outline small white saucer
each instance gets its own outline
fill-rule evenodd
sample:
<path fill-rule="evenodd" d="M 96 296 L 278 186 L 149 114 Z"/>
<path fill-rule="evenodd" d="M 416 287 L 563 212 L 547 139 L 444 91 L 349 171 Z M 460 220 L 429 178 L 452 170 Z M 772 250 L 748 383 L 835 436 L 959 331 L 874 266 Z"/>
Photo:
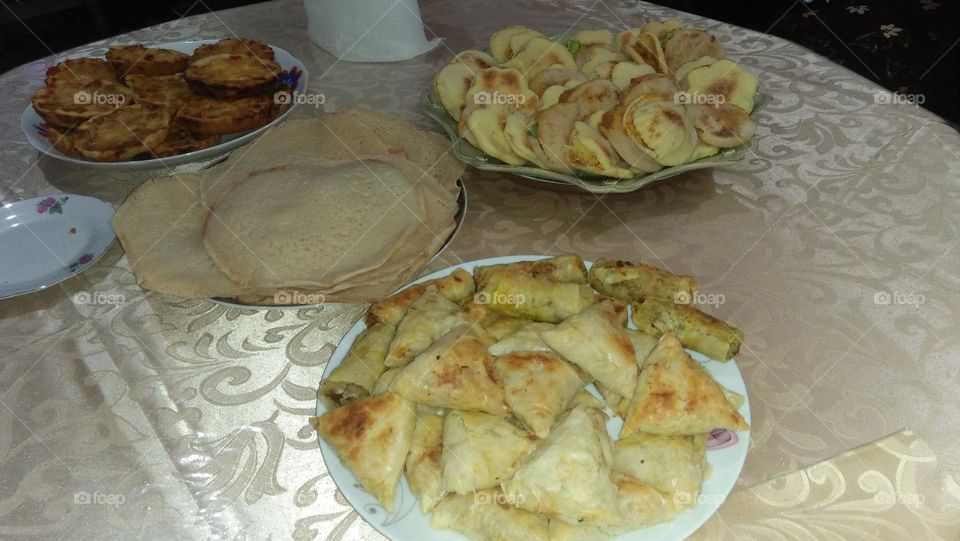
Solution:
<path fill-rule="evenodd" d="M 47 288 L 83 271 L 103 255 L 116 238 L 110 223 L 115 208 L 98 199 L 74 194 L 60 194 L 52 196 L 45 196 L 5 204 L 0 207 L 0 300 Z"/>

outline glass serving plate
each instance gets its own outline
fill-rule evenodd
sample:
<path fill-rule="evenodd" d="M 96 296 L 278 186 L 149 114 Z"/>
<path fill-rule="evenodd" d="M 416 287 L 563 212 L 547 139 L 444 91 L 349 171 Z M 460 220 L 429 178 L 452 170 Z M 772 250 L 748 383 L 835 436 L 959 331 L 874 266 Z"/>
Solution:
<path fill-rule="evenodd" d="M 453 153 L 459 160 L 480 170 L 509 173 L 540 182 L 572 185 L 593 193 L 625 193 L 635 191 L 660 180 L 675 176 L 688 171 L 717 167 L 739 161 L 756 146 L 758 137 L 754 136 L 749 143 L 736 148 L 723 149 L 717 154 L 677 166 L 667 167 L 656 172 L 640 175 L 626 179 L 621 179 L 588 175 L 574 175 L 551 171 L 528 165 L 517 166 L 506 164 L 484 153 L 459 136 L 456 121 L 446 110 L 432 88 L 423 93 L 421 100 L 421 110 L 442 126 L 451 140 Z M 769 103 L 771 97 L 765 93 L 761 84 L 755 96 L 755 106 L 750 116 L 755 120 L 762 108 Z"/>

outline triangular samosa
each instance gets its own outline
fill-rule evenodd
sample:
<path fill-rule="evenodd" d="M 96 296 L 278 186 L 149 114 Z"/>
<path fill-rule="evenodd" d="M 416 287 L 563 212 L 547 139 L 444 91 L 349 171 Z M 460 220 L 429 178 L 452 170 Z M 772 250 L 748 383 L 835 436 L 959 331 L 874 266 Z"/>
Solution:
<path fill-rule="evenodd" d="M 431 511 L 444 495 L 441 466 L 442 440 L 444 417 L 432 412 L 422 412 L 418 411 L 413 436 L 412 442 L 405 466 L 405 472 L 411 491 L 420 503 L 421 510 L 426 514 Z"/>
<path fill-rule="evenodd" d="M 636 391 L 629 403 L 620 435 L 621 439 L 637 432 L 668 435 L 686 435 L 706 433 L 715 428 L 724 428 L 732 430 L 747 430 L 749 427 L 741 415 L 726 398 L 723 389 L 704 368 L 690 358 L 671 331 L 664 334 L 648 357 L 639 376 Z"/>
<path fill-rule="evenodd" d="M 492 355 L 499 356 L 518 351 L 531 352 L 548 352 L 552 350 L 545 344 L 540 336 L 540 332 L 554 328 L 555 325 L 543 322 L 529 322 L 517 330 L 505 336 L 489 347 L 489 351 Z"/>
<path fill-rule="evenodd" d="M 541 337 L 548 346 L 567 360 L 581 367 L 599 382 L 623 396 L 632 396 L 636 383 L 638 370 L 634 347 L 623 327 L 619 324 L 614 307 L 609 302 L 605 301 L 586 308 L 579 313 L 570 317 L 552 329 L 541 332 Z"/>
<path fill-rule="evenodd" d="M 498 487 L 501 481 L 513 475 L 519 465 L 534 449 L 536 438 L 500 417 L 478 412 L 450 411 L 443 422 L 443 450 L 441 459 L 444 490 L 464 495 L 476 490 Z"/>
<path fill-rule="evenodd" d="M 493 357 L 487 353 L 488 343 L 472 332 L 468 326 L 461 326 L 450 331 L 398 372 L 390 384 L 390 389 L 417 403 L 437 407 L 484 412 L 504 417 L 508 412 L 501 389 L 493 377 Z"/>
<path fill-rule="evenodd" d="M 412 305 L 398 326 L 385 358 L 384 365 L 388 368 L 404 366 L 451 329 L 466 322 L 466 318 L 457 305 L 441 295 L 434 286 L 430 286 Z"/>
<path fill-rule="evenodd" d="M 568 413 L 510 479 L 500 484 L 507 499 L 523 509 L 574 524 L 608 523 L 617 517 L 616 487 L 610 478 L 612 458 L 612 443 L 605 427 L 606 416 L 598 410 L 577 406 Z"/>
<path fill-rule="evenodd" d="M 584 385 L 583 381 L 571 365 L 552 353 L 527 351 L 510 353 L 498 358 L 494 364 L 497 377 L 503 389 L 505 401 L 515 416 L 539 438 L 546 438 L 556 420 L 566 409 L 571 400 Z"/>
<path fill-rule="evenodd" d="M 386 393 L 378 396 L 362 399 L 329 411 L 319 417 L 310 418 L 312 425 L 337 454 L 342 464 L 353 472 L 364 489 L 375 497 L 388 512 L 393 512 L 393 502 L 398 481 L 403 469 L 411 444 L 416 418 L 414 404 L 395 393 Z"/>
<path fill-rule="evenodd" d="M 704 471 L 706 443 L 706 434 L 683 436 L 670 436 L 641 433 L 637 433 L 614 443 L 614 471 L 631 477 L 648 484 L 665 495 L 672 496 L 678 505 L 695 505 L 705 476 Z"/>
<path fill-rule="evenodd" d="M 459 531 L 471 539 L 476 540 L 545 541 L 550 541 L 547 519 L 533 513 L 514 507 L 509 499 L 498 490 L 486 490 L 464 495 L 449 494 L 444 497 L 434 510 L 431 522 L 433 528 Z"/>

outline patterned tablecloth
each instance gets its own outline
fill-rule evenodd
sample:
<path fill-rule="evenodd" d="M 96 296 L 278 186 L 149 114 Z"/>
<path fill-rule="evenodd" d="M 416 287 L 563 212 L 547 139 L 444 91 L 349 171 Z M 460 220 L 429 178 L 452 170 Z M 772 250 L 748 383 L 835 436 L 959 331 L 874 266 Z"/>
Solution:
<path fill-rule="evenodd" d="M 732 57 L 760 76 L 774 101 L 760 114 L 758 150 L 733 168 L 692 173 L 632 194 L 604 196 L 553 190 L 527 180 L 469 170 L 464 179 L 471 198 L 464 229 L 432 268 L 494 255 L 566 252 L 637 259 L 698 277 L 704 292 L 723 302 L 709 309 L 743 329 L 748 339 L 737 361 L 749 391 L 753 420 L 750 452 L 736 491 L 698 535 L 705 538 L 960 538 L 960 490 L 953 479 L 960 470 L 960 172 L 958 134 L 925 110 L 877 98 L 879 87 L 800 47 L 773 37 L 680 13 L 681 19 L 720 35 Z M 338 338 L 361 316 L 364 306 L 338 305 L 298 310 L 251 310 L 149 294 L 137 287 L 119 245 L 93 268 L 55 288 L 0 303 L 0 538 L 121 538 L 380 539 L 335 490 L 306 419 L 315 409 L 315 387 Z M 171 41 L 241 35 L 280 45 L 302 59 L 311 71 L 310 88 L 325 95 L 328 110 L 360 104 L 400 115 L 422 127 L 437 129 L 417 111 L 419 95 L 455 51 L 482 45 L 493 30 L 521 22 L 550 34 L 576 27 L 636 25 L 676 13 L 646 4 L 599 2 L 421 2 L 428 34 L 446 37 L 444 45 L 417 59 L 389 64 L 342 64 L 307 40 L 303 6 L 295 0 L 284 0 L 177 20 L 83 48 L 99 55 L 112 43 Z M 40 158 L 19 133 L 19 117 L 54 57 L 22 66 L 0 77 L 0 192 L 4 202 L 58 192 L 91 194 L 116 204 L 150 173 L 103 173 Z M 117 300 L 110 304 L 76 303 L 79 293 Z M 317 110 L 300 106 L 294 116 L 315 115 Z"/>

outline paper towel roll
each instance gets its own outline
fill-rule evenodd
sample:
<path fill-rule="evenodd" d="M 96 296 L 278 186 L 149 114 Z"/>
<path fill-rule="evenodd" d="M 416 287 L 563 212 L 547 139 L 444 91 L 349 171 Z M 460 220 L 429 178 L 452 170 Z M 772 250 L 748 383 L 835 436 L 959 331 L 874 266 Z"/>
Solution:
<path fill-rule="evenodd" d="M 442 38 L 426 39 L 417 0 L 304 0 L 308 23 L 308 31 L 311 41 L 345 61 L 358 62 L 385 62 L 403 60 L 425 53 L 438 45 Z"/>

